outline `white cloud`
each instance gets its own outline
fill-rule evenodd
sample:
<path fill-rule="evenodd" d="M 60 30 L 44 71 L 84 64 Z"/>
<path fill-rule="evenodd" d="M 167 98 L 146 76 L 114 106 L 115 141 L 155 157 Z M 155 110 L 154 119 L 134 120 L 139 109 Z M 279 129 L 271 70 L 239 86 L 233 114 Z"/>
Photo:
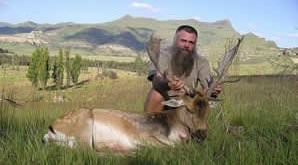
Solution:
<path fill-rule="evenodd" d="M 131 6 L 137 8 L 144 9 L 148 10 L 152 12 L 159 12 L 160 10 L 158 8 L 154 7 L 151 5 L 147 3 L 135 2 L 131 3 Z"/>
<path fill-rule="evenodd" d="M 193 19 L 197 20 L 198 21 L 202 21 L 202 18 L 197 16 L 193 17 Z"/>
<path fill-rule="evenodd" d="M 298 33 L 290 33 L 286 35 L 289 37 L 294 38 L 298 38 Z"/>

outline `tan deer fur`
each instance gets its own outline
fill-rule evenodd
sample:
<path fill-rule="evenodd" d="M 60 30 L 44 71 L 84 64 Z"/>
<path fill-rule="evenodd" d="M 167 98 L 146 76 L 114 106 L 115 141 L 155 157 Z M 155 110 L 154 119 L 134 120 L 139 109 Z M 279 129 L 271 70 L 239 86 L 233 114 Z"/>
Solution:
<path fill-rule="evenodd" d="M 185 95 L 180 98 L 184 101 L 185 105 L 176 109 L 157 114 L 140 113 L 126 112 L 117 110 L 97 109 L 81 109 L 67 113 L 63 116 L 57 119 L 49 128 L 48 133 L 44 135 L 44 142 L 52 142 L 73 147 L 77 145 L 85 145 L 89 146 L 97 151 L 102 151 L 106 149 L 109 149 L 113 151 L 128 151 L 133 150 L 140 146 L 149 145 L 174 145 L 177 143 L 191 139 L 191 136 L 199 131 L 201 137 L 205 138 L 207 130 L 207 121 L 209 106 L 207 97 L 199 91 L 194 98 Z"/>

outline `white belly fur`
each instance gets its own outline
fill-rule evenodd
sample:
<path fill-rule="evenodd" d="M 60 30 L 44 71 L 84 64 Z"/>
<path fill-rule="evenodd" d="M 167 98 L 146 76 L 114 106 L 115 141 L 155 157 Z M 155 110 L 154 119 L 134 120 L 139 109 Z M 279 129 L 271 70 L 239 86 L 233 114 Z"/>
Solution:
<path fill-rule="evenodd" d="M 127 150 L 131 149 L 136 148 L 136 140 L 131 137 L 126 133 L 112 126 L 105 123 L 95 122 L 94 121 L 93 132 L 94 133 L 93 135 L 95 147 L 98 149 L 104 147 L 106 147 L 112 149 Z"/>

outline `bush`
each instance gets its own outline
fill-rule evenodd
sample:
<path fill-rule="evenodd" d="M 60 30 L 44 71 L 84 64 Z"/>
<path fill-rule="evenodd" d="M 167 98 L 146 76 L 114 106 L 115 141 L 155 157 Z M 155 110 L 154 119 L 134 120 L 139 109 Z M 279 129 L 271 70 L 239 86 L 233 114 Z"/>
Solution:
<path fill-rule="evenodd" d="M 115 71 L 111 70 L 104 69 L 102 74 L 103 74 L 104 77 L 107 77 L 111 79 L 117 79 L 118 77 L 117 73 Z"/>

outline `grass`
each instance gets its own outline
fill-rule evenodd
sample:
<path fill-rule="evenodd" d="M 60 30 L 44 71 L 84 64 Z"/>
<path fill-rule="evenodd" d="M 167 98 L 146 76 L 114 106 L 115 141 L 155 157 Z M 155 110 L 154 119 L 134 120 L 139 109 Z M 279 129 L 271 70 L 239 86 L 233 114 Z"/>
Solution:
<path fill-rule="evenodd" d="M 0 103 L 0 164 L 118 164 L 245 164 L 294 164 L 298 162 L 298 140 L 298 94 L 297 78 L 281 77 L 247 77 L 235 84 L 226 84 L 222 96 L 225 100 L 210 112 L 208 138 L 204 143 L 199 145 L 191 142 L 173 147 L 156 148 L 152 147 L 143 148 L 130 155 L 117 155 L 110 153 L 96 153 L 91 150 L 84 148 L 71 149 L 54 145 L 44 145 L 41 141 L 42 136 L 47 130 L 48 125 L 65 112 L 82 107 L 97 107 L 138 112 L 143 112 L 143 103 L 150 85 L 144 77 L 139 77 L 132 73 L 119 72 L 119 79 L 113 80 L 108 79 L 100 80 L 93 80 L 84 85 L 67 89 L 59 92 L 53 91 L 37 91 L 30 87 L 30 83 L 23 79 L 25 73 L 22 69 L 17 73 L 7 70 L 5 76 L 1 70 L 1 88 L 4 93 L 11 93 L 12 97 L 26 102 L 23 106 L 13 107 L 4 103 Z M 63 94 L 68 101 L 61 103 L 54 103 L 52 99 L 55 94 Z M 82 79 L 94 77 L 94 71 L 90 71 L 82 75 Z M 41 97 L 38 101 L 31 101 L 37 97 Z"/>

